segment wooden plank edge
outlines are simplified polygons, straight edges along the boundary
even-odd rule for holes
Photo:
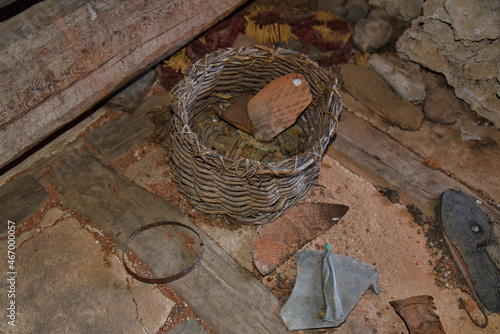
[[[189,42],[196,36],[243,4],[247,0],[240,0],[226,7],[226,2],[207,3],[209,7],[215,11],[216,15],[212,17],[205,17],[205,23],[200,25],[198,19],[194,25],[194,18],[186,19],[186,26],[191,27],[189,34],[184,30],[185,26],[178,25],[139,46],[121,58],[113,57],[90,73],[54,95],[48,98],[0,132],[0,168],[17,158],[69,122],[94,106],[133,78],[151,67]],[[87,94],[80,94],[86,87],[91,87]],[[191,36],[187,39],[180,36]],[[33,127],[28,129],[27,124]]]
[[[467,186],[455,180],[440,170],[434,170],[427,166],[421,157],[405,147],[351,112],[344,109],[335,140],[330,145],[327,151],[328,155],[335,159],[340,160],[345,167],[376,185],[385,181],[384,185],[399,191],[403,200],[407,204],[414,203],[422,209],[426,215],[434,215],[434,210],[440,199],[441,194],[446,190],[451,188],[459,190],[471,197],[481,201],[481,208],[495,221],[500,222],[500,212]],[[365,140],[369,136],[369,141]]]

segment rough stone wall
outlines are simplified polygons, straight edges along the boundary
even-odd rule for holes
[[[423,6],[423,15],[414,20],[411,27],[399,38],[396,47],[401,56],[421,64],[431,70],[444,74],[449,84],[454,87],[456,95],[470,105],[472,110],[481,116],[493,122],[496,128],[500,128],[500,1],[496,0],[427,0]]]
[[[419,16],[424,0],[369,0],[369,5],[375,6],[382,7],[386,9],[390,16],[399,17],[403,20],[407,21],[415,18]]]

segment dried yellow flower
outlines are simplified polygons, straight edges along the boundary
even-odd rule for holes
[[[179,71],[184,74],[186,73],[191,63],[191,59],[186,55],[186,49],[184,48],[178,52],[170,57],[169,59],[164,62],[163,66],[166,67],[172,68],[174,70]]]
[[[354,56],[354,60],[355,64],[368,68],[368,62],[370,55],[368,52],[364,52],[363,54],[356,52]]]
[[[326,25],[322,26],[314,26],[313,28],[321,34],[322,38],[326,40],[326,41],[333,42],[339,41],[345,43],[347,43],[352,34],[352,32],[346,33],[344,33],[340,31],[332,30],[328,27]]]
[[[322,21],[331,21],[335,19],[335,15],[330,12],[322,11],[318,11],[316,15],[316,19]]]
[[[263,44],[272,44],[280,42],[287,42],[290,38],[298,39],[298,37],[292,33],[292,28],[287,24],[281,24],[277,23],[266,25],[261,26],[255,22],[255,17],[259,14],[263,12],[268,12],[273,10],[275,6],[267,7],[261,6],[257,6],[257,7],[250,9],[248,15],[244,17],[247,22],[245,30],[245,34],[251,38],[255,39],[258,43]]]

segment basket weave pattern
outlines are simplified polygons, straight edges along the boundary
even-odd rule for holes
[[[342,104],[336,88],[336,78],[303,55],[289,50],[260,47],[250,47],[237,50],[218,51],[208,55],[193,65],[183,81],[172,89],[172,110],[174,114],[174,130],[172,134],[172,170],[180,192],[189,198],[194,206],[201,211],[213,214],[226,214],[243,223],[265,223],[275,219],[305,197],[314,185],[318,177],[323,153],[331,137],[335,133]],[[297,123],[308,138],[305,152],[276,162],[264,162],[241,158],[231,152],[223,156],[211,148],[214,140],[226,124],[219,127],[199,126],[210,110],[209,106],[215,102],[212,93],[220,93],[238,95],[246,91],[257,93],[274,79],[295,72],[304,75],[309,85],[314,100],[298,119]]]

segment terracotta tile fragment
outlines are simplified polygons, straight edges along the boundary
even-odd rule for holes
[[[272,222],[259,226],[254,238],[252,245],[252,252],[254,263],[256,267],[262,275],[267,275],[273,271],[287,260],[308,242],[332,227],[344,216],[348,209],[347,206],[337,204],[321,203],[300,203]]]

